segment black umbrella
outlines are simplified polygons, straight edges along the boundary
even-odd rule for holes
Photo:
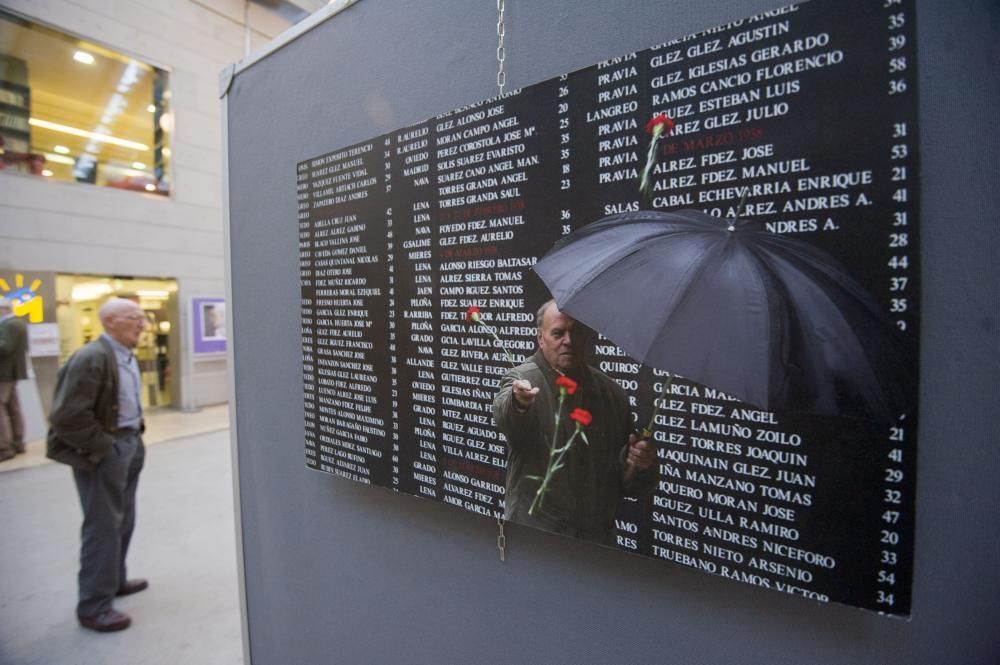
[[[767,232],[760,224],[741,220],[731,223],[696,210],[672,212],[642,211],[605,217],[561,239],[534,267],[563,311],[603,334],[638,361],[712,387],[765,410],[854,416],[883,421],[894,420],[905,409],[907,390],[912,374],[892,324],[874,300],[830,255],[802,241]]]

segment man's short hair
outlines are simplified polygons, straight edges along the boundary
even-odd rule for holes
[[[540,306],[536,313],[536,333],[541,335],[544,316],[545,312],[552,306],[557,305],[554,299],[549,299]],[[592,328],[575,319],[573,319],[580,327],[581,331],[585,332],[588,334],[596,336],[596,331]],[[571,315],[565,315],[569,317]]]
[[[131,309],[131,307],[139,307],[136,303],[127,299],[116,297],[110,298],[101,305],[98,311],[99,320],[103,323],[110,317],[120,314],[123,309]]]
[[[536,314],[536,331],[540,334],[542,330],[544,315],[547,310],[550,306],[555,305],[555,299],[549,299],[541,305]]]
[[[0,297],[0,309],[8,309],[13,310],[13,304],[12,300],[6,297]]]

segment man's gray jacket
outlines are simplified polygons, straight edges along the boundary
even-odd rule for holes
[[[577,440],[564,459],[565,467],[556,472],[550,490],[531,516],[528,512],[547,466],[559,395],[555,382],[558,375],[548,363],[541,352],[536,352],[527,362],[509,371],[503,378],[493,404],[493,414],[499,430],[506,436],[508,443],[508,463],[505,498],[505,518],[518,523],[610,545],[614,543],[614,520],[619,501],[626,492],[623,482],[625,451],[633,420],[626,392],[607,375],[594,368],[583,367],[576,393],[566,399],[562,412],[558,445],[563,445],[573,433],[576,424],[567,417],[576,406],[591,411],[593,423],[585,429],[589,444]],[[525,379],[540,389],[531,408],[520,413],[514,402],[512,384],[515,379]],[[648,471],[639,475],[632,489],[642,491],[649,485],[655,472]]]
[[[82,470],[92,470],[110,450],[113,444],[112,434],[117,430],[119,377],[117,361],[111,344],[102,337],[86,345],[73,355],[59,373],[50,419],[50,427],[47,439],[47,457]]]

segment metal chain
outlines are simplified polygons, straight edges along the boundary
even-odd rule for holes
[[[504,522],[501,517],[497,517],[497,522],[499,529],[499,534],[497,538],[497,544],[500,554],[501,563],[505,561],[505,553],[506,539],[504,533]]]
[[[497,83],[499,90],[499,94],[503,95],[506,77],[504,69],[505,59],[505,48],[504,44],[505,32],[504,14],[505,6],[505,0],[497,0],[497,9],[498,13],[497,32],[498,37],[497,58],[498,64]]]
[[[497,53],[498,68],[497,79],[499,94],[503,95],[506,78],[506,74],[504,70],[505,60],[505,48],[504,44],[505,32],[504,14],[505,6],[505,0],[497,0],[497,10],[498,14],[497,29],[498,42]],[[498,532],[497,543],[501,562],[505,561],[506,538],[504,532],[504,521],[502,517],[497,517]]]

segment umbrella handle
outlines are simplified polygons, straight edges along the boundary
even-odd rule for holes
[[[661,403],[666,397],[672,384],[673,378],[672,374],[668,374],[663,384],[659,397],[654,402],[654,409],[648,425],[642,431],[641,439],[647,439],[653,434],[656,418],[661,408]]]
[[[638,433],[639,440],[647,440],[651,438],[653,434],[656,418],[660,410],[660,403],[665,399],[673,380],[673,376],[668,374],[663,384],[660,395],[654,402],[654,408],[652,416],[647,426]],[[628,465],[623,476],[623,484],[627,487],[631,484],[635,477],[636,473],[636,468],[632,465]]]

